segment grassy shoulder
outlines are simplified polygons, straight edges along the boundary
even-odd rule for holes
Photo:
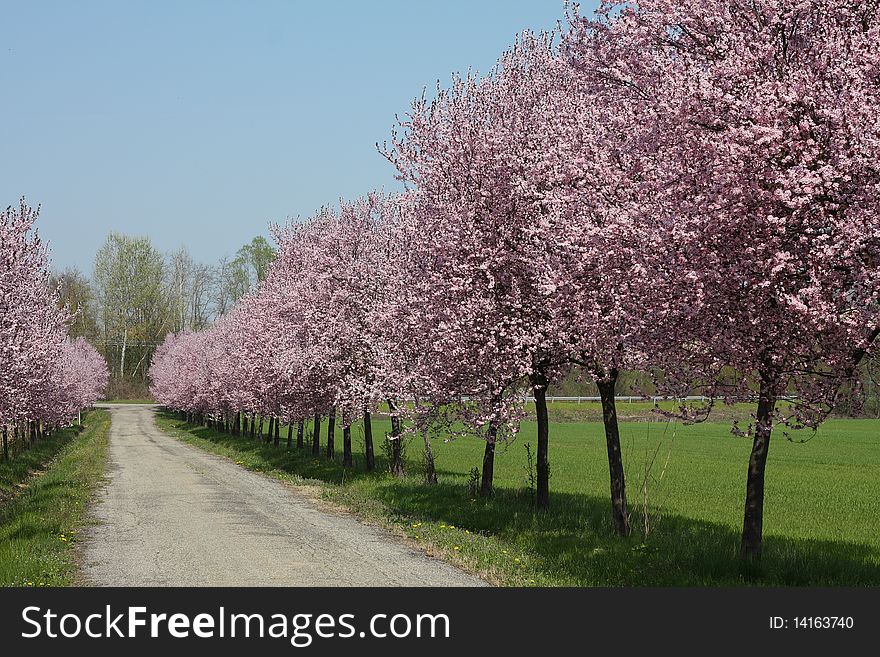
[[[0,586],[63,586],[72,584],[75,570],[74,544],[84,521],[85,510],[93,490],[103,476],[108,448],[110,417],[106,411],[94,410],[83,415],[83,428],[70,428],[59,432],[42,441],[10,463],[0,465],[0,486],[16,490],[0,507]]]
[[[622,425],[634,532],[623,540],[611,534],[607,466],[600,423],[556,424],[551,431],[551,510],[535,511],[528,486],[527,455],[523,446],[533,428],[525,422],[523,434],[512,446],[500,449],[496,461],[496,494],[491,500],[475,499],[468,492],[469,471],[480,463],[482,444],[479,440],[434,438],[439,484],[427,487],[421,483],[420,440],[408,445],[409,477],[397,479],[383,473],[364,473],[358,426],[355,430],[355,468],[345,470],[339,461],[313,457],[309,450],[286,449],[185,424],[171,414],[159,412],[156,423],[173,436],[246,467],[295,484],[310,484],[320,497],[398,533],[433,554],[497,584],[515,586],[880,585],[880,423],[869,421],[833,421],[818,438],[802,445],[779,438],[769,464],[764,559],[759,569],[745,569],[737,558],[743,487],[749,442],[731,437],[729,424],[666,428],[643,422]],[[387,427],[382,419],[373,423],[378,446]],[[652,471],[644,472],[655,449],[658,455]],[[323,455],[326,422],[321,437]]]

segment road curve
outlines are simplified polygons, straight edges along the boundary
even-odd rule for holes
[[[366,525],[353,518],[322,511],[314,503],[276,480],[245,470],[231,462],[175,440],[158,429],[153,420],[154,406],[134,405],[106,405],[112,416],[107,484],[92,505],[91,514],[96,523],[88,529],[80,546],[81,576],[85,585],[102,586],[480,586],[485,582],[415,550],[379,528]]]

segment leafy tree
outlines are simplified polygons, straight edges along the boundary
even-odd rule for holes
[[[83,337],[92,342],[98,341],[100,335],[97,299],[91,281],[77,267],[72,267],[51,276],[49,284],[50,288],[57,290],[60,303],[70,311],[72,319],[68,332],[71,337]]]
[[[215,282],[214,299],[216,316],[221,316],[230,311],[234,303],[256,288],[266,277],[270,264],[275,257],[275,251],[264,237],[258,236],[238,250],[233,258],[223,257],[217,265],[214,278]]]
[[[95,255],[94,278],[99,303],[105,355],[114,354],[118,363],[117,374],[121,377],[136,375],[155,344],[159,342],[167,331],[169,320],[164,292],[165,263],[162,254],[154,248],[147,237],[132,237],[112,231]],[[139,357],[133,368],[126,358],[132,348]]]
[[[212,287],[215,283],[214,273],[210,267],[195,262],[186,247],[181,247],[176,251],[171,253],[166,260],[166,290],[170,330],[177,332],[183,330],[201,330],[210,324]]]

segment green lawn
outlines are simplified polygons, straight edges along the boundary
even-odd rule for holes
[[[732,436],[729,424],[684,425],[661,422],[625,422],[621,428],[634,535],[623,540],[611,535],[607,464],[601,423],[573,422],[551,424],[551,510],[535,512],[528,487],[525,443],[535,444],[536,425],[526,422],[516,442],[499,449],[496,464],[496,495],[492,500],[470,499],[467,473],[481,462],[483,443],[476,439],[433,440],[440,483],[430,488],[420,484],[422,441],[414,440],[406,447],[411,477],[401,480],[363,473],[361,427],[355,427],[355,469],[345,471],[338,462],[185,425],[171,415],[160,415],[159,425],[185,440],[235,460],[243,466],[296,482],[306,479],[321,482],[323,496],[377,522],[389,525],[433,552],[503,585],[880,585],[880,422],[871,420],[831,420],[806,443],[793,443],[778,432],[770,448],[765,509],[765,554],[760,568],[748,570],[736,559],[750,441]],[[657,449],[649,480],[648,503],[651,530],[645,537],[642,488],[645,466]],[[377,448],[389,426],[387,420],[374,421]],[[336,431],[337,452],[341,452],[341,431]],[[322,427],[322,446],[326,436],[326,421]]]
[[[75,568],[73,546],[84,521],[84,512],[92,491],[103,475],[108,445],[109,412],[98,410],[83,414],[84,429],[72,428],[59,432],[43,440],[9,464],[0,463],[0,488],[7,492],[6,499],[0,507],[0,586],[59,586],[72,584]]]

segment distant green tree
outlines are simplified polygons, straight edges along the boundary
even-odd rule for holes
[[[168,255],[166,262],[166,279],[165,288],[169,318],[169,329],[174,332],[185,330],[201,330],[210,324],[210,297],[215,280],[215,274],[211,267],[195,262],[185,245]]]
[[[155,345],[162,340],[169,327],[169,310],[164,288],[165,259],[146,237],[133,237],[112,231],[95,255],[94,281],[99,303],[104,355],[108,362],[116,362],[115,373],[120,377],[144,375],[143,364]],[[133,347],[137,360],[126,359]],[[131,362],[137,363],[131,368]]]
[[[72,338],[83,337],[94,343],[100,337],[98,314],[98,305],[94,289],[88,277],[75,267],[70,267],[60,272],[53,274],[50,279],[50,288],[58,290],[60,304],[70,310],[73,314],[73,320],[68,331]]]
[[[275,250],[267,240],[261,236],[253,237],[251,242],[241,247],[232,259],[226,258],[221,259],[216,270],[216,291],[215,310],[217,316],[225,314],[237,300],[256,288],[258,284],[265,279],[269,266],[275,256]]]
[[[263,236],[256,236],[250,242],[239,249],[233,261],[238,267],[246,273],[252,289],[265,279],[270,264],[275,256],[275,250]]]

